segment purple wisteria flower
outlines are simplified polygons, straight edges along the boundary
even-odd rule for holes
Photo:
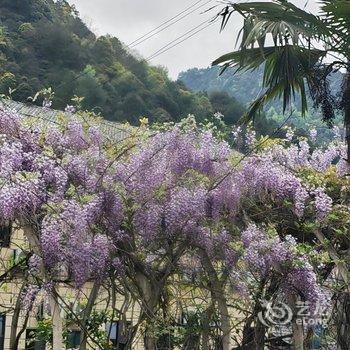
[[[74,114],[76,112],[76,108],[72,105],[67,105],[65,108],[65,112],[72,114]]]
[[[332,198],[328,196],[323,188],[317,188],[314,192],[315,198],[315,202],[316,214],[317,220],[321,222],[325,220],[326,216],[329,214],[332,209],[332,202],[333,204]]]
[[[315,142],[314,141],[316,140],[317,136],[317,130],[315,129],[311,129],[309,133],[311,141]]]
[[[44,108],[49,109],[52,107],[52,101],[47,98],[44,98],[42,105]]]

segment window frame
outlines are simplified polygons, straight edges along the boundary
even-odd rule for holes
[[[118,345],[118,341],[120,330],[120,321],[118,320],[113,320],[113,321],[106,323],[105,327],[106,333],[108,340],[114,345],[112,346],[116,346]],[[112,328],[114,324],[116,326],[116,330],[115,332],[116,334],[114,339],[114,337],[112,338],[113,329]]]
[[[11,243],[12,227],[12,223],[6,223],[8,224],[4,224],[0,225],[0,248],[9,248]]]
[[[67,338],[67,344],[66,348],[69,349],[76,349],[80,347],[82,338],[82,331],[79,329],[70,329],[69,331],[68,329],[68,334],[66,340]],[[75,346],[75,344],[72,345],[76,347],[74,347],[70,347],[70,344],[68,343],[69,339],[69,335],[73,335],[72,334],[74,335],[73,342],[75,342],[77,340],[76,337],[78,337],[78,342],[77,346]]]
[[[5,335],[6,329],[6,315],[4,314],[0,314],[0,350],[4,350]]]

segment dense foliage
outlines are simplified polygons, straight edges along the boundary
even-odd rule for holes
[[[203,116],[209,115],[213,110],[206,96],[191,93],[181,82],[170,81],[164,68],[150,66],[145,60],[135,57],[117,38],[109,36],[96,37],[81,20],[76,10],[65,1],[39,0],[5,0],[0,2],[0,93],[7,94],[10,90],[13,100],[25,101],[42,89],[51,87],[55,93],[52,105],[58,109],[63,109],[74,95],[84,97],[83,108],[94,110],[110,120],[137,123],[141,116],[146,116],[153,121],[179,120],[191,113]]]
[[[23,229],[30,244],[26,249],[29,264],[22,268],[28,272],[26,290],[21,296],[29,311],[40,290],[52,295],[58,293],[63,273],[79,290],[88,280],[103,284],[118,281],[142,307],[138,327],[144,332],[146,349],[155,349],[161,337],[157,338],[157,325],[171,325],[170,307],[165,301],[177,288],[188,284],[186,275],[195,273],[191,287],[209,293],[204,305],[218,310],[223,348],[228,349],[237,310],[245,309],[250,315],[235,331],[244,330],[238,342],[245,346],[253,340],[265,343],[274,337],[268,326],[259,324],[258,314],[262,310],[261,299],[274,303],[282,299],[294,308],[297,301],[308,302],[312,311],[311,317],[316,317],[320,306],[332,297],[337,298],[344,287],[333,280],[339,271],[340,262],[347,264],[348,235],[350,215],[348,203],[349,195],[348,164],[344,161],[345,147],[338,139],[324,149],[311,150],[312,141],[302,140],[295,144],[285,141],[268,143],[266,139],[259,142],[252,131],[245,135],[236,130],[235,140],[246,144],[248,152],[244,158],[226,143],[215,138],[210,130],[204,131],[198,128],[193,119],[159,133],[150,132],[116,143],[104,139],[98,124],[78,117],[63,118],[58,124],[40,128],[29,120],[21,121],[18,116],[3,110],[0,114],[1,145],[0,158],[0,218],[2,222],[11,221]],[[327,324],[330,345],[336,341],[333,324]],[[195,304],[201,301],[194,298],[190,301]]]

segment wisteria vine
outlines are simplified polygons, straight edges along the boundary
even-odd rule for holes
[[[325,223],[334,206],[333,200],[322,184],[318,186],[306,181],[301,171],[325,172],[336,167],[339,178],[349,170],[344,158],[345,150],[341,142],[334,141],[325,148],[313,150],[307,139],[293,144],[290,133],[283,144],[278,143],[249,155],[235,166],[238,155],[226,142],[216,139],[210,131],[202,131],[195,127],[184,130],[177,126],[167,131],[141,139],[126,152],[124,143],[106,141],[97,123],[89,123],[73,114],[58,125],[43,127],[28,126],[17,114],[0,109],[0,222],[14,221],[20,227],[30,227],[30,232],[37,238],[38,246],[26,247],[32,255],[29,261],[29,272],[35,277],[45,269],[44,282],[53,282],[63,268],[79,289],[89,280],[99,280],[112,276],[123,279],[127,270],[132,272],[137,264],[144,264],[146,271],[159,269],[169,252],[176,250],[179,254],[174,261],[175,266],[187,254],[191,254],[191,260],[199,257],[192,252],[204,250],[214,260],[220,260],[233,276],[250,270],[252,275],[263,277],[273,270],[281,275],[281,289],[300,295],[314,304],[323,298],[316,273],[307,256],[298,253],[298,239],[276,232],[273,237],[268,236],[267,223],[257,222],[248,213],[254,203],[272,203],[277,206],[285,206],[296,220],[302,220],[306,212],[311,213],[320,226]],[[31,305],[40,286],[30,288],[24,299]],[[251,131],[246,140],[249,146],[254,143],[256,135]],[[312,130],[312,140],[317,136]]]

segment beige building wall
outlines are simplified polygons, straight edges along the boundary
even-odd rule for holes
[[[4,350],[10,350],[10,344],[11,324],[13,316],[13,312],[22,284],[22,279],[20,274],[14,276],[10,282],[3,283],[0,287],[0,313],[6,316],[5,324],[4,345]],[[11,241],[9,247],[0,247],[0,275],[6,272],[14,264],[20,253],[21,249],[25,249],[28,245],[22,230],[13,229],[11,235]],[[70,288],[66,285],[62,285],[58,287],[61,296],[65,303],[72,306],[76,311],[77,307],[82,310],[92,289],[92,283],[87,283],[81,291],[77,292],[74,288]],[[26,329],[37,329],[37,314],[38,308],[49,304],[42,292],[37,297],[27,325]],[[103,290],[99,294],[96,301],[94,310],[98,311],[102,311],[106,310],[107,301],[110,296],[107,291]],[[126,313],[126,318],[133,326],[137,323],[139,312],[139,304],[132,304],[128,309]],[[26,346],[26,331],[24,331],[20,338],[19,346],[18,350],[25,350]],[[22,309],[19,319],[17,333],[21,330],[25,319],[25,311]],[[136,337],[138,341],[133,345],[133,349],[138,350],[143,349],[141,337]],[[123,295],[117,295],[116,307],[121,309],[124,301]],[[78,325],[73,322],[69,328],[72,330],[79,330]],[[61,316],[64,320],[67,318],[67,312],[62,309]],[[106,330],[103,325],[100,330]],[[119,321],[116,316],[115,321]],[[50,349],[47,344],[46,349]],[[94,349],[93,345],[90,349]]]
[[[203,309],[207,307],[210,300],[210,295],[209,291],[193,288],[190,282],[187,287],[183,285],[178,285],[179,282],[175,275],[172,283],[174,288],[172,292],[173,296],[170,307],[174,310],[173,316],[180,318],[182,312],[195,311],[198,305],[202,305]],[[7,282],[0,285],[0,314],[6,314],[4,349],[9,350],[10,343],[11,325],[14,307],[16,303],[22,284],[21,274]],[[12,232],[10,246],[7,248],[0,248],[0,275],[9,269],[20,254],[21,249],[25,249],[28,245],[23,233],[23,231],[14,229]],[[82,291],[78,293],[74,288],[68,288],[66,284],[59,287],[59,293],[67,304],[73,304],[75,308],[79,305],[85,305],[92,288],[92,283],[87,283],[84,287]],[[27,329],[36,329],[37,325],[37,311],[42,301],[46,306],[48,302],[43,295],[39,295],[30,317],[28,324]],[[134,304],[129,307],[126,313],[126,318],[133,326],[137,323],[140,310],[139,304]],[[95,303],[95,311],[101,311],[106,310],[106,305],[107,301],[110,296],[107,291],[101,290]],[[136,335],[132,349],[136,350],[140,350],[144,349],[142,335]],[[20,339],[18,350],[25,350],[26,336],[25,330]],[[25,317],[25,312],[21,311],[17,332],[21,330]],[[117,295],[117,308],[122,308],[124,300],[123,295]],[[232,319],[238,320],[243,318],[243,315],[238,314],[234,311],[230,310],[232,314]],[[75,330],[79,330],[79,326],[73,323],[70,329]],[[64,319],[68,316],[63,310],[60,315]],[[96,348],[90,346],[90,349],[95,350]],[[50,347],[46,345],[46,350]],[[235,299],[234,294],[231,298]],[[105,330],[103,326],[101,330]]]

